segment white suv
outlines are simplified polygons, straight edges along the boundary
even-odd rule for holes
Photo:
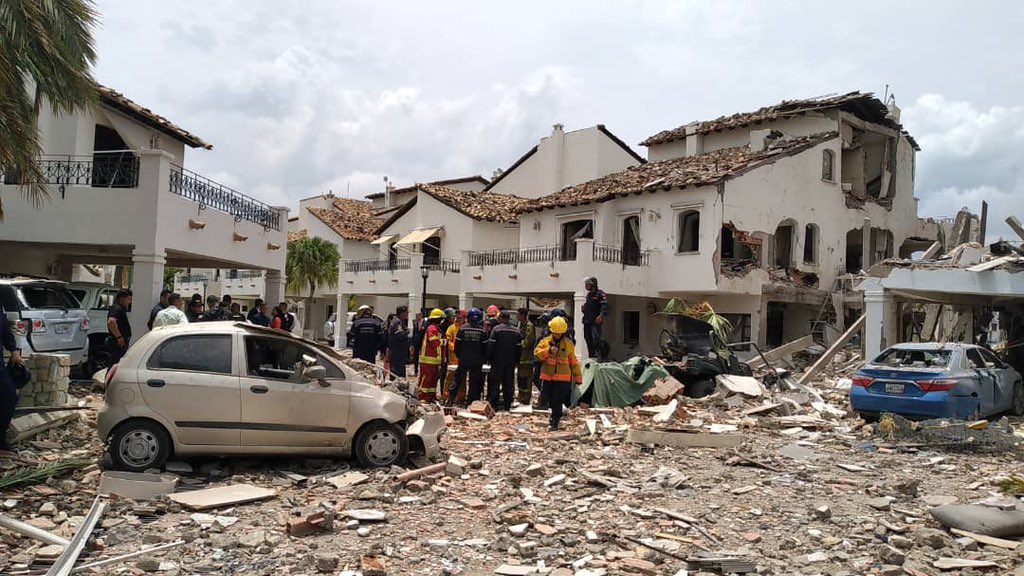
[[[66,283],[38,277],[18,276],[0,277],[0,304],[12,325],[18,345],[26,356],[32,353],[61,353],[70,355],[73,367],[86,362],[90,319],[75,296],[70,292]]]

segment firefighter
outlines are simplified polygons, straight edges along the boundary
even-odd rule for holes
[[[467,320],[457,333],[454,351],[459,360],[458,368],[454,377],[448,393],[447,406],[453,406],[455,400],[461,396],[461,388],[468,374],[469,384],[468,400],[472,402],[480,399],[483,387],[483,376],[482,367],[485,361],[486,351],[486,339],[484,330],[482,326],[483,314],[479,308],[471,308],[467,313]]]
[[[456,314],[454,321],[449,325],[445,331],[445,337],[447,357],[447,369],[446,369],[444,385],[440,391],[440,395],[444,401],[448,400],[447,395],[450,389],[454,378],[458,370],[459,361],[455,346],[458,333],[461,328],[466,322],[467,310],[459,310]],[[465,389],[460,385],[457,389],[464,397],[455,399],[460,402],[464,399],[465,393]]]
[[[550,335],[542,339],[535,349],[534,356],[542,362],[541,377],[544,384],[544,391],[551,409],[550,428],[552,432],[557,430],[563,414],[563,406],[568,405],[571,399],[571,384],[582,384],[582,372],[573,344],[566,336],[568,324],[563,317],[555,317],[549,323]]]
[[[497,325],[493,328],[487,341],[488,358],[490,362],[490,379],[488,389],[488,399],[494,409],[507,411],[511,410],[515,385],[515,369],[521,357],[522,339],[519,330],[510,324],[510,313],[506,309],[499,312]]]
[[[521,350],[519,364],[517,368],[517,378],[518,400],[521,405],[530,405],[532,396],[533,351],[536,344],[536,329],[528,317],[528,308],[522,307],[517,310],[518,325],[521,337]]]
[[[419,357],[420,369],[418,384],[418,399],[422,402],[434,402],[437,398],[437,388],[439,383],[441,366],[444,354],[443,345],[443,335],[439,327],[445,316],[442,310],[435,308],[429,314]]]

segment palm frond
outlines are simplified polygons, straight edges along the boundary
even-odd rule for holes
[[[52,477],[58,476],[88,466],[94,462],[87,460],[65,460],[50,464],[45,464],[33,467],[20,467],[0,476],[0,491],[22,484],[37,483],[42,482]]]

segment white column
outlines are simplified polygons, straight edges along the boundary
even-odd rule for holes
[[[345,334],[347,327],[348,295],[343,293],[340,289],[337,295],[336,308],[336,317],[333,338],[334,339],[333,346],[338,349],[342,349],[345,341]]]
[[[282,271],[271,269],[266,271],[266,291],[265,300],[271,309],[285,299],[285,283]]]
[[[473,304],[473,297],[471,293],[460,292],[458,296],[458,305],[459,309],[464,310],[468,310]]]
[[[884,349],[894,343],[895,326],[892,326],[892,318],[895,308],[892,296],[885,291],[884,287],[878,285],[868,287],[864,292],[865,315],[865,358],[870,359],[874,358]]]
[[[586,300],[588,294],[584,291],[574,293],[572,315],[576,340],[576,345],[575,347],[577,355],[581,360],[588,358],[589,352],[586,348],[584,333],[582,308]]]
[[[159,300],[159,295],[163,285],[163,274],[166,260],[164,252],[154,253],[139,252],[133,251],[132,262],[133,266],[131,287],[133,294],[132,312],[129,317],[132,330],[132,342],[138,341],[148,330],[147,325],[150,312]]]

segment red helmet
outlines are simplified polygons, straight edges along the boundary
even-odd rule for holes
[[[492,304],[486,309],[486,313],[488,317],[497,317],[500,312],[499,306]]]

